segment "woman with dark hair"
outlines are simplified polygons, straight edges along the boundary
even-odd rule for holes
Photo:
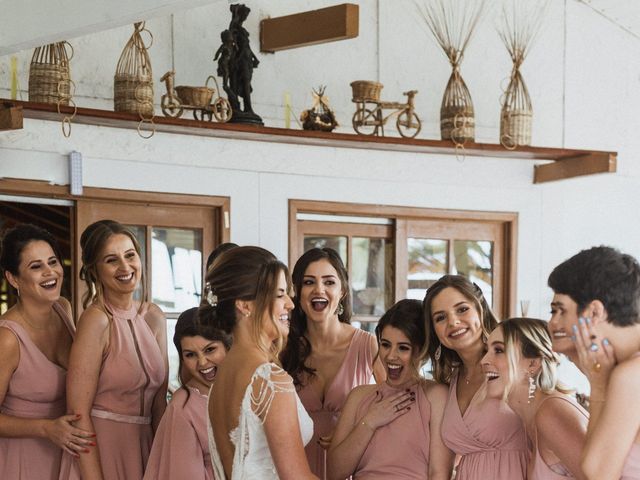
[[[233,335],[233,343],[223,363],[219,368],[209,396],[209,441],[214,473],[217,479],[253,479],[270,480],[285,479],[308,480],[317,478],[311,473],[302,448],[311,439],[313,425],[295,391],[292,379],[279,365],[279,356],[289,331],[289,314],[294,305],[289,297],[290,285],[287,268],[269,252],[261,248],[246,246],[232,249],[226,252],[213,263],[206,276],[206,287],[209,293],[198,311],[201,323]]]
[[[588,419],[588,414],[558,381],[556,371],[560,357],[553,351],[546,321],[529,318],[512,318],[499,324],[489,337],[487,354],[483,357],[482,366],[488,382],[487,396],[504,399],[523,421],[533,450],[530,457],[527,480],[537,480],[585,479],[579,463],[585,442]]]
[[[351,313],[351,297],[347,272],[338,253],[330,248],[314,248],[304,253],[296,263],[293,272],[293,281],[295,293],[291,327],[288,342],[282,357],[284,367],[293,378],[301,399],[314,424],[314,437],[305,450],[312,471],[322,479],[326,479],[326,451],[329,447],[335,426],[348,394],[356,386],[370,383],[373,373],[380,380],[384,380],[384,368],[378,363],[374,373],[374,363],[378,347],[374,336],[350,325]]]
[[[387,379],[382,385],[360,385],[350,393],[342,411],[329,452],[328,470],[330,479],[341,480],[348,477],[374,479],[411,479],[450,480],[453,463],[453,453],[443,444],[440,430],[447,393],[446,386],[421,378],[420,371],[425,338],[422,304],[416,300],[401,300],[382,316],[376,328],[380,358],[387,371]]]
[[[197,308],[192,308],[182,313],[177,320],[173,341],[179,356],[178,376],[182,387],[175,392],[161,421],[155,436],[144,479],[153,480],[189,479],[210,480],[214,479],[207,434],[207,397],[211,386],[231,344],[230,336],[212,328],[201,324],[197,320]]]
[[[527,458],[527,439],[521,420],[502,399],[485,398],[486,381],[481,366],[481,360],[486,351],[486,340],[491,332],[498,324],[480,288],[462,275],[444,275],[427,290],[423,303],[426,338],[426,350],[432,362],[434,381],[449,385],[449,392],[443,420],[442,433],[444,443],[461,458],[457,468],[457,480],[473,480],[481,478],[492,478],[498,480],[517,480],[526,478]]]
[[[618,479],[629,480],[640,479],[640,413],[635,406],[640,398],[640,295],[640,265],[635,258],[610,247],[600,246],[581,251],[555,268],[549,278],[549,285],[554,291],[554,302],[561,302],[564,309],[565,324],[576,350],[576,363],[589,380],[591,388],[589,404],[590,415],[585,446],[582,453],[582,469],[586,478],[599,480]]]
[[[81,235],[82,265],[80,276],[86,283],[87,291],[83,299],[84,311],[79,319],[77,334],[71,352],[67,385],[68,408],[83,415],[76,423],[81,427],[96,433],[98,448],[76,460],[67,455],[63,458],[60,480],[108,480],[122,478],[138,480],[143,477],[154,434],[166,407],[167,375],[166,333],[165,318],[159,307],[147,301],[147,290],[140,258],[140,247],[133,233],[119,223],[111,220],[102,220],[89,225]],[[134,294],[142,284],[141,302],[134,299]]]
[[[0,478],[7,479],[27,478],[31,479],[56,480],[59,474],[62,451],[77,456],[93,445],[93,434],[74,427],[72,422],[80,417],[75,414],[66,415],[65,381],[72,341],[75,331],[69,302],[60,295],[63,279],[63,271],[60,254],[56,241],[50,233],[34,225],[24,224],[7,231],[3,236],[0,251],[0,267],[8,284],[17,291],[18,302],[0,317]]]

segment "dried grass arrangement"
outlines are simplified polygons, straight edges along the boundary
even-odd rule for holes
[[[531,145],[532,120],[533,112],[530,95],[521,73],[520,68],[528,53],[541,26],[543,18],[549,4],[549,0],[503,0],[499,31],[500,36],[510,54],[513,64],[508,86],[501,100],[500,137],[500,142],[506,149],[514,149],[518,146]]]
[[[30,65],[29,76],[29,102],[56,104],[60,114],[60,106],[72,106],[74,110],[71,116],[65,115],[62,122],[62,129],[65,137],[69,137],[71,133],[71,121],[77,111],[73,98],[75,86],[70,76],[70,61],[73,57],[73,48],[68,42],[64,41],[37,47],[34,51]],[[70,53],[66,52],[69,47]]]
[[[124,48],[118,62],[114,79],[114,111],[140,114],[141,122],[138,130],[140,134],[140,127],[144,122],[153,123],[152,119],[154,115],[154,97],[152,68],[148,51],[153,42],[153,36],[145,27],[143,22],[134,23],[134,31]],[[144,32],[148,33],[151,39],[149,45],[145,45],[141,35]]]
[[[458,146],[463,146],[466,141],[475,139],[475,120],[473,104],[470,93],[460,73],[460,66],[466,49],[476,27],[486,9],[487,0],[424,0],[420,2],[416,0],[416,4],[425,22],[452,65],[452,72],[445,90],[441,107],[441,139],[446,140],[451,140]]]

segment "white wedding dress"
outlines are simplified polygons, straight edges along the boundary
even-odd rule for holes
[[[230,439],[235,448],[232,467],[231,480],[275,480],[279,479],[269,448],[263,425],[275,395],[280,394],[295,394],[301,436],[304,446],[310,441],[313,435],[313,422],[303,406],[290,379],[286,382],[280,382],[272,380],[273,375],[282,375],[285,371],[274,363],[266,363],[258,366],[252,377],[243,397],[239,418],[238,426],[229,433]],[[209,446],[215,478],[221,480],[226,478],[221,460],[217,450],[210,420],[208,423]],[[254,386],[258,394],[254,395]]]

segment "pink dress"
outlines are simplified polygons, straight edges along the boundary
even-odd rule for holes
[[[636,443],[633,443],[625,461],[625,462],[620,480],[640,480],[640,444]],[[639,356],[640,352],[636,352],[631,358]]]
[[[346,353],[344,361],[326,392],[324,402],[319,396],[312,383],[305,383],[298,393],[303,405],[313,420],[314,428],[314,434],[312,439],[307,445],[305,450],[312,472],[322,480],[326,479],[326,451],[317,442],[319,437],[333,434],[339,415],[349,393],[357,386],[370,383],[373,371],[372,335],[360,329],[356,329]]]
[[[430,435],[429,424],[431,416],[431,406],[422,387],[417,383],[410,388],[416,395],[416,402],[409,412],[397,418],[387,425],[377,428],[362,456],[354,473],[354,479],[375,480],[401,479],[422,480],[428,478]],[[370,394],[366,396],[357,408],[355,417],[360,423],[376,397],[376,393],[374,389]],[[401,391],[389,386],[386,383],[378,386],[378,390],[384,399]]]
[[[214,480],[214,475],[209,450],[207,428],[208,417],[207,412],[207,396],[201,394],[198,390],[189,387],[189,397],[184,386],[176,391],[157,429],[144,477],[145,480],[171,480],[178,479],[201,480]]]
[[[497,399],[487,399],[475,405],[472,401],[463,416],[460,411],[456,391],[457,377],[454,378],[449,388],[448,400],[445,407],[442,428],[442,439],[447,447],[462,457],[458,465],[456,480],[476,480],[481,479],[504,480],[526,480],[528,455],[527,450],[527,437],[521,420],[505,402]]]
[[[557,463],[552,465],[547,465],[541,456],[538,449],[537,430],[534,433],[534,455],[531,466],[528,480],[565,480],[575,478],[565,465],[561,463]],[[545,398],[538,407],[538,410],[543,403],[550,398],[556,398],[567,402],[573,406],[588,420],[589,416],[585,409],[574,400],[569,397],[550,396]]]
[[[162,355],[153,333],[144,318],[145,310],[139,314],[134,306],[128,311],[111,308],[113,316],[110,325],[110,344],[104,355],[91,415],[97,438],[102,470],[105,480],[138,480],[142,479],[151,448],[153,437],[151,411],[153,400],[165,379],[166,369]],[[80,480],[80,471],[78,461],[65,452],[62,462],[60,480]]]
[[[5,397],[0,409],[3,414],[25,418],[41,418],[52,419],[60,417],[66,413],[65,389],[66,385],[66,369],[50,361],[32,341],[25,329],[19,324],[10,320],[0,320],[0,328],[8,328],[17,338],[19,343],[20,357],[18,366],[11,377]],[[0,438],[0,479],[23,480],[58,480],[62,450],[47,439],[39,438]],[[61,305],[54,303],[53,308],[61,318],[73,338],[75,329],[67,313]]]

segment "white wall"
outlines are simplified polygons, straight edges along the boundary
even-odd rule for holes
[[[24,130],[0,134],[0,176],[49,180],[56,183],[68,183],[66,154],[74,149],[84,153],[85,184],[90,186],[231,196],[232,241],[259,244],[287,259],[287,199],[292,198],[455,209],[510,211],[519,213],[518,266],[518,298],[531,300],[530,314],[546,318],[551,295],[545,280],[554,265],[583,248],[596,244],[609,244],[640,257],[640,214],[634,206],[640,184],[640,166],[635,155],[640,145],[638,106],[640,102],[640,40],[575,0],[554,0],[539,38],[522,70],[534,101],[534,145],[619,151],[618,173],[580,178],[536,186],[532,184],[533,161],[466,157],[462,162],[448,156],[283,145],[164,134],[143,141],[135,131],[75,125],[71,139],[62,138],[59,123],[26,120]],[[296,113],[311,103],[311,88],[323,83],[344,131],[351,131],[350,120],[354,110],[349,83],[356,79],[382,80],[384,99],[400,100],[402,91],[417,87],[417,108],[425,124],[421,137],[439,138],[439,105],[451,69],[416,12],[412,0],[360,0],[360,35],[356,39],[263,55],[254,76],[254,106],[270,126],[283,126],[283,92],[290,92]],[[475,102],[478,141],[497,143],[500,87],[510,72],[510,60],[496,33],[495,9],[480,27],[467,52],[461,69]],[[175,66],[178,84],[200,84],[216,70],[212,58],[219,44],[219,35],[230,19],[227,2],[220,2],[183,12],[173,18]],[[132,30],[126,27],[71,40],[77,53],[71,64],[78,106],[112,107],[112,81],[117,59]],[[253,11],[246,25],[251,34],[254,51],[258,52],[259,19],[329,5],[335,1],[247,1]],[[149,20],[147,25],[154,35],[151,57],[156,79],[172,67],[171,17]],[[0,96],[8,97],[9,57],[0,57]],[[31,52],[19,52],[20,84],[25,91]],[[156,82],[157,102],[164,87]]]

